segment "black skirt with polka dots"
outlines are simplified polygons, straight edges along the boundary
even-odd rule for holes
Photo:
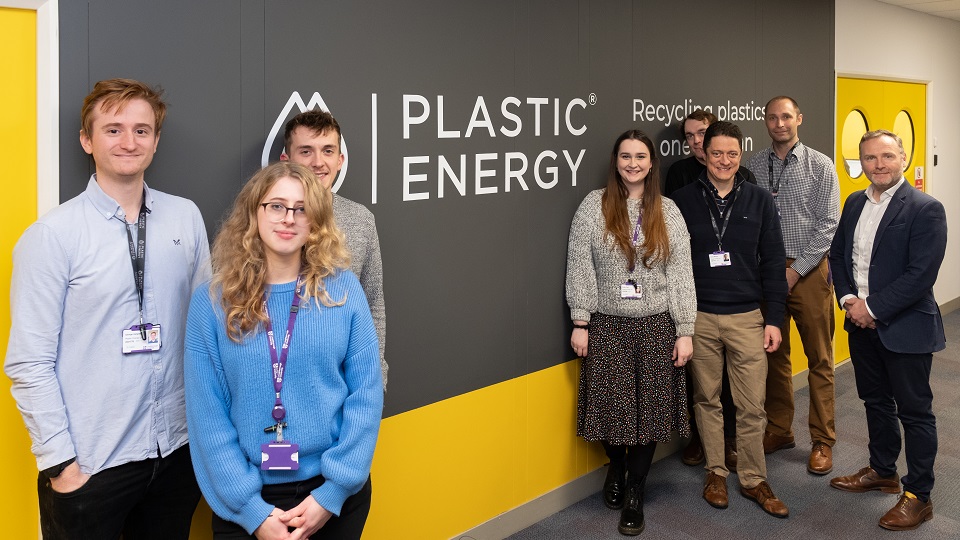
[[[684,368],[674,367],[671,357],[676,338],[676,328],[668,312],[639,318],[615,316],[596,313],[591,316],[587,356],[582,361],[579,385],[577,435],[591,441],[603,440],[615,445],[633,445],[669,441],[674,431],[687,438],[690,434]]]

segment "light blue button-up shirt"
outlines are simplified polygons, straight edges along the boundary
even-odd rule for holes
[[[11,294],[12,323],[4,370],[13,381],[12,392],[32,440],[32,450],[42,471],[75,456],[82,472],[91,474],[122,464],[168,454],[187,443],[183,377],[183,335],[192,290],[210,277],[209,245],[201,213],[191,201],[144,187],[148,211],[143,308],[143,322],[161,324],[161,350],[134,354],[122,354],[122,331],[139,322],[139,306],[126,229],[137,238],[137,224],[127,224],[122,207],[99,187],[94,174],[84,192],[43,216],[26,230],[15,247]]]

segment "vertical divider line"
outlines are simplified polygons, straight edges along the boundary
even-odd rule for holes
[[[377,93],[371,94],[371,112],[372,116],[371,137],[371,204],[377,204],[377,161],[378,157],[377,146]]]

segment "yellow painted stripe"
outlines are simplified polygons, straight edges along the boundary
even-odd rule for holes
[[[37,198],[36,53],[36,11],[0,8],[0,49],[3,53],[4,84],[0,85],[0,161],[4,167],[3,195],[4,207],[0,214],[0,321],[0,352],[5,356],[10,325],[9,294],[13,248],[22,231],[36,219]],[[0,445],[0,461],[3,465],[4,488],[0,493],[0,506],[7,517],[3,521],[4,536],[11,538],[38,538],[38,507],[36,489],[36,465],[30,450],[30,441],[22,420],[9,391],[10,383],[4,376],[0,385],[0,431],[6,434],[4,443]]]
[[[576,437],[576,398],[579,361],[575,360],[388,418],[383,423],[373,465],[373,502],[363,539],[400,538],[434,539],[449,538],[529,501],[601,466],[606,460],[601,445],[588,443]]]

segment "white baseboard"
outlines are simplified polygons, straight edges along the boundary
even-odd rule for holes
[[[454,540],[500,540],[524,529],[578,502],[586,497],[596,494],[601,490],[605,475],[606,467],[601,467],[593,471],[556,488],[532,500],[495,517],[467,531],[450,538]],[[658,445],[654,460],[657,461],[682,449],[687,440],[675,438],[672,442]],[[807,370],[793,376],[794,391],[808,386]],[[845,359],[837,367],[849,361]]]
[[[601,490],[606,471],[604,466],[556,488],[528,502],[495,517],[463,533],[453,536],[451,540],[500,540],[526,528],[578,502],[586,497],[596,494]],[[683,447],[684,439],[676,438],[669,443],[659,444],[653,461],[657,461],[674,453]]]

